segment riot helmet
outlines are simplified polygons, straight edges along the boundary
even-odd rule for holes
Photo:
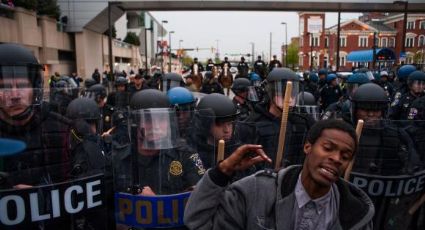
[[[331,82],[333,81],[337,79],[337,78],[336,74],[330,73],[332,74],[328,74],[326,77],[326,82],[329,84],[333,83]]]
[[[43,80],[42,73],[43,67],[38,62],[34,55],[25,47],[15,44],[5,43],[7,44],[0,44],[0,116],[2,120],[13,122],[16,121],[24,121],[33,115],[33,107],[41,104],[43,95]]]
[[[410,65],[405,65],[401,66],[397,72],[397,77],[400,82],[404,82],[407,81],[408,77],[412,72],[416,71],[416,67],[412,65],[408,64]]]
[[[408,79],[408,84],[411,91],[413,93],[416,95],[423,95],[425,92],[425,73],[417,70],[409,74]]]
[[[347,93],[350,99],[351,98],[352,98],[355,92],[359,87],[361,85],[367,83],[371,82],[370,81],[367,76],[363,73],[358,72],[351,75],[349,76],[346,82],[347,88]]]
[[[373,73],[368,69],[366,68],[361,68],[357,70],[356,73],[361,73],[365,74],[369,81],[375,80],[374,79]]]
[[[262,79],[261,78],[257,73],[253,72],[252,72],[249,74],[250,80],[253,86],[260,86],[261,84]]]
[[[156,89],[147,89],[138,92],[133,95],[130,102],[130,107],[132,111],[131,122],[134,137],[136,140],[138,153],[141,153],[145,150],[157,150],[175,148],[179,137],[177,127],[177,122],[175,110],[170,108],[170,102],[166,94]]]
[[[358,87],[358,89],[354,93],[352,99],[352,114],[353,122],[356,123],[358,119],[362,119],[366,122],[371,122],[375,120],[381,119],[386,117],[388,106],[389,101],[386,93],[384,89],[378,85],[374,83],[367,83]]]
[[[171,105],[172,106],[170,107],[175,109],[178,120],[180,133],[183,135],[188,126],[190,121],[192,117],[196,102],[196,100],[192,93],[187,89],[183,87],[174,87],[167,92],[167,95]]]
[[[222,139],[226,141],[230,140],[233,136],[233,123],[236,119],[239,113],[234,103],[227,97],[221,94],[213,93],[205,96],[201,99],[196,108],[196,119],[195,123],[196,131],[201,136],[204,138],[200,138],[210,142],[215,145],[215,141]]]
[[[248,79],[244,78],[238,78],[236,79],[235,79],[231,87],[232,92],[236,95],[244,99],[251,101],[257,101],[259,100],[256,92],[255,87],[251,86],[251,82]]]
[[[302,114],[307,114],[314,118],[315,120],[319,120],[320,114],[320,108],[317,103],[315,98],[314,95],[309,92],[303,91],[305,92],[300,92],[298,96],[297,97],[297,104],[295,108],[295,112]]]
[[[286,84],[288,81],[292,81],[292,90],[290,102],[290,106],[296,106],[296,97],[298,96],[299,86],[299,77],[291,69],[287,68],[281,68],[277,67],[270,72],[267,77],[267,93],[270,99],[270,101],[274,103],[278,108],[282,108],[283,102],[283,98],[285,94]]]
[[[89,98],[77,98],[73,100],[68,106],[66,110],[66,115],[69,119],[73,120],[73,128],[71,131],[72,135],[74,135],[78,137],[96,133],[97,126],[100,119],[101,119],[100,110],[98,106],[95,101]]]
[[[85,79],[84,84],[85,88],[88,89],[92,86],[98,83],[92,78],[87,78],[89,79]]]
[[[95,102],[99,104],[102,102],[106,102],[107,95],[107,91],[105,87],[101,84],[96,84],[92,86],[87,90],[86,91],[84,97],[90,98],[94,100]]]
[[[319,81],[319,77],[318,76],[315,72],[311,72],[309,75],[309,80],[315,83],[317,83]]]
[[[176,73],[165,73],[163,77],[161,83],[161,91],[163,91],[165,93],[169,90],[175,87],[182,86],[184,83],[182,76]]]
[[[120,76],[116,78],[114,84],[116,87],[121,86],[126,86],[128,83],[127,79],[125,77],[121,76]]]

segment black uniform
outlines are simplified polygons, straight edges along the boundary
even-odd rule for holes
[[[230,62],[228,61],[224,61],[220,64],[222,69],[224,69],[224,68],[227,63],[227,67],[230,69],[232,66]]]
[[[157,195],[174,194],[183,192],[196,184],[205,172],[202,162],[198,154],[183,144],[182,147],[164,150],[160,150],[160,154],[152,157],[144,156],[138,154],[137,161],[139,177],[139,184],[141,188],[148,185]],[[114,146],[120,150],[114,152],[113,158],[116,187],[116,191],[128,191],[127,189],[132,185],[133,180],[131,148],[129,144],[124,146]]]
[[[266,75],[266,67],[267,69],[266,63],[262,60],[257,60],[254,64],[254,71],[263,79],[265,79]]]
[[[206,71],[212,71],[214,68],[215,64],[213,63],[208,63],[206,66]]]
[[[247,63],[245,62],[239,62],[237,67],[238,71],[238,77],[243,77],[247,78],[248,77],[248,73],[249,67]]]
[[[331,104],[338,101],[342,96],[343,96],[342,91],[338,85],[336,86],[332,86],[326,85],[321,91],[320,93],[321,97],[321,105],[323,110],[324,110]]]
[[[197,64],[198,66],[198,73],[204,71],[204,68],[202,64],[197,62],[198,63],[193,63],[190,68],[193,75],[195,71],[194,70],[194,64]]]
[[[224,92],[223,88],[220,83],[219,83],[216,80],[204,82],[201,88],[200,92],[203,93],[207,94],[216,93],[224,94]]]
[[[251,109],[249,103],[248,105],[248,101],[244,101],[246,102],[242,104],[237,101],[234,96],[234,98],[232,100],[235,105],[237,108],[239,112],[238,120],[242,121],[246,120],[249,116],[251,112]]]
[[[422,97],[415,99],[412,103],[408,114],[407,119],[412,120],[425,120],[425,96],[422,96]]]
[[[399,98],[395,97],[393,102],[391,104],[390,113],[389,117],[393,120],[407,120],[409,115],[410,109],[411,106],[413,102],[417,97],[409,92],[406,93]]]
[[[282,67],[282,63],[278,60],[276,59],[271,61],[270,61],[268,69],[269,69],[269,72],[273,70],[274,68],[278,67]]]

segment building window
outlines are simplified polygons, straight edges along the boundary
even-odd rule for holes
[[[425,46],[425,36],[424,35],[420,35],[418,39],[418,47],[420,47],[420,48]]]
[[[345,56],[341,56],[340,59],[340,66],[345,66],[346,64],[346,57]]]
[[[312,35],[314,36],[311,36],[310,42],[310,46],[317,47],[319,46],[319,37]]]
[[[390,38],[389,41],[388,47],[393,47],[391,48],[395,47],[395,38]]]
[[[413,47],[414,45],[414,37],[408,37],[406,38],[405,47]]]
[[[301,48],[302,46],[303,48],[303,37],[301,35],[300,40],[299,44]]]
[[[303,55],[301,55],[303,54],[299,55],[299,66],[303,66],[304,65],[303,62]]]
[[[425,21],[420,21],[420,27],[418,28],[422,29],[425,29]]]
[[[381,47],[388,47],[388,39],[386,38],[381,38]]]
[[[360,35],[359,40],[358,46],[361,47],[367,47],[368,45],[368,37],[366,36],[361,36]]]
[[[414,29],[415,22],[413,21],[408,21],[407,24],[407,29]]]
[[[340,37],[340,47],[346,47],[346,39],[347,41],[346,37]]]
[[[329,46],[329,37],[325,37],[325,47],[328,48]]]

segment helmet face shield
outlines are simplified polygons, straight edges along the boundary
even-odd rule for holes
[[[255,86],[249,86],[248,88],[248,92],[247,99],[248,101],[257,102],[259,101],[259,96],[258,98],[257,92],[255,88]]]
[[[152,109],[146,109],[138,110],[133,112],[132,120],[132,124],[136,131],[137,148],[139,153],[143,150],[157,150],[175,148],[179,136],[178,131],[177,125],[176,114],[173,109],[163,108],[154,108]]]
[[[295,112],[300,114],[302,115],[306,115],[310,116],[316,121],[318,121],[320,118],[321,113],[320,112],[320,107],[315,105],[302,105],[298,106],[298,104],[295,108]]]
[[[268,85],[269,95],[271,99],[279,108],[282,108],[286,87],[286,80],[279,80],[281,81],[277,81],[269,82]],[[297,81],[291,81],[292,83],[292,91],[289,105],[292,106],[292,107],[296,105],[297,98],[299,90],[299,82]]]
[[[351,84],[347,84],[347,93],[350,99],[351,98],[352,98],[354,94],[359,87],[360,85],[357,83],[349,83]]]

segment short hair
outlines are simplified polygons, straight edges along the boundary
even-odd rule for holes
[[[321,120],[315,123],[310,129],[307,134],[307,142],[313,145],[319,138],[322,134],[323,130],[328,129],[334,129],[345,132],[346,133],[350,135],[350,136],[353,140],[355,144],[353,153],[356,153],[358,146],[358,141],[356,132],[354,128],[348,123],[344,121],[335,119],[329,119],[327,120]]]

